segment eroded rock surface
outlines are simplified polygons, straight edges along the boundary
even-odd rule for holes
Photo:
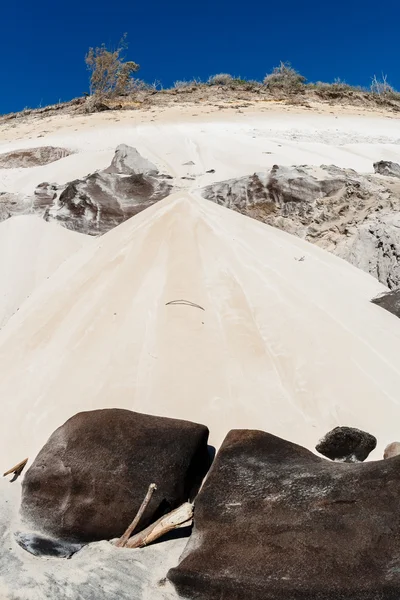
[[[179,566],[170,570],[168,576],[183,597],[198,600],[376,600],[395,600],[400,595],[400,552],[398,499],[400,492],[400,457],[387,461],[353,464],[330,462],[299,446],[261,431],[233,430],[227,436],[216,458],[205,483],[196,500],[193,532]]]
[[[336,427],[325,435],[323,439],[317,444],[316,449],[318,452],[330,459],[345,462],[361,462],[365,460],[372,451],[376,448],[377,442],[376,438],[372,435],[356,428],[348,427]]]
[[[157,488],[140,522],[139,530],[195,495],[208,468],[210,461],[207,448],[208,430],[205,426],[189,422],[141,414],[121,409],[106,409],[78,413],[54,432],[27,471],[23,480],[21,514],[24,521],[32,530],[57,539],[82,542],[113,538],[122,535],[136,514],[152,482]],[[39,546],[25,536],[24,545]]]
[[[390,177],[371,175],[361,175],[350,169],[341,169],[335,166],[307,167],[285,167],[275,165],[270,171],[212,184],[202,189],[202,195],[206,198],[310,241],[336,254],[369,273],[391,288],[400,285],[400,182]]]
[[[381,161],[374,163],[374,167],[375,173],[377,173],[385,176],[398,177],[400,178],[400,165],[397,163],[389,161]]]
[[[6,169],[17,168],[27,168],[39,166],[51,163],[70,155],[72,152],[64,148],[49,146],[43,146],[41,147],[24,149],[11,151],[11,152],[0,154],[0,168]]]

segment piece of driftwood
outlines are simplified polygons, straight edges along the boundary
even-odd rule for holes
[[[157,488],[156,484],[152,483],[149,487],[145,497],[135,517],[123,535],[118,540],[115,545],[118,547],[124,547],[138,524],[145,510],[149,503],[154,492]]]
[[[193,514],[193,504],[189,503],[184,503],[183,505],[167,514],[162,517],[142,531],[130,538],[124,547],[129,548],[139,548],[148,545],[167,533],[182,526],[189,525],[191,522]]]
[[[3,474],[3,477],[14,473],[14,477],[10,480],[12,482],[16,480],[21,474],[28,461],[28,457],[10,469]]]

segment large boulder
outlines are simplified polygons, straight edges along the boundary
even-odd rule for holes
[[[345,462],[361,462],[365,460],[372,451],[376,448],[377,442],[376,438],[372,435],[356,428],[342,426],[335,428],[326,434],[322,440],[317,444],[316,449],[318,452],[330,459]]]
[[[375,173],[380,174],[386,176],[396,177],[400,178],[400,164],[390,161],[386,161],[382,160],[374,163],[374,169]]]
[[[304,448],[261,431],[233,430],[227,435],[195,504],[194,530],[179,565],[169,571],[168,576],[184,598],[200,600],[379,600],[394,600],[400,596],[400,515],[398,508],[400,493],[400,457],[387,461],[353,464],[330,462],[313,454]]]
[[[157,488],[140,522],[139,530],[195,495],[210,464],[207,442],[208,430],[205,426],[185,421],[147,415],[120,409],[105,409],[78,413],[53,433],[27,472],[23,481],[21,513],[23,520],[32,529],[62,540],[81,542],[113,538],[122,535],[137,512],[151,483],[155,483]]]
[[[395,290],[381,294],[375,298],[370,300],[375,304],[390,312],[396,316],[400,318],[400,288]]]

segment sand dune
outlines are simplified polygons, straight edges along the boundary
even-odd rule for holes
[[[0,300],[0,329],[8,319],[8,318],[18,310],[22,302],[26,300],[37,286],[52,274],[60,265],[64,261],[90,241],[86,236],[76,233],[46,222],[34,215],[14,217],[0,223],[0,279],[1,283]]]
[[[195,420],[209,425],[212,443],[218,446],[229,429],[237,427],[260,428],[312,448],[320,437],[334,425],[343,424],[364,428],[379,438],[377,456],[382,454],[384,446],[398,436],[400,370],[397,357],[400,351],[400,322],[397,318],[368,301],[385,288],[376,280],[339,259],[299,239],[187,193],[178,193],[160,202],[88,245],[65,262],[29,299],[0,332],[0,394],[8,423],[1,437],[1,454],[5,467],[35,453],[59,424],[80,410],[104,407],[121,407],[162,415]]]
[[[156,164],[162,172],[167,172],[177,178],[194,176],[195,180],[181,180],[182,187],[193,188],[271,168],[275,164],[285,165],[300,164],[316,165],[327,164],[352,168],[362,172],[373,172],[372,162],[383,159],[400,162],[400,122],[392,117],[345,114],[337,107],[331,107],[327,114],[308,113],[292,107],[276,107],[272,110],[262,107],[243,109],[242,113],[220,110],[213,106],[186,107],[178,106],[158,113],[147,111],[121,112],[64,118],[58,117],[41,121],[21,123],[10,143],[8,130],[0,130],[0,152],[6,152],[20,148],[51,145],[67,148],[75,153],[54,163],[31,169],[14,169],[0,170],[0,187],[9,192],[32,193],[36,185],[44,181],[64,183],[109,165],[117,144],[124,143],[133,146],[144,156]],[[184,164],[191,161],[195,164],[189,166]],[[213,168],[215,173],[205,173]]]

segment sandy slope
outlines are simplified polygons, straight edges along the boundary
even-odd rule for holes
[[[337,424],[355,425],[374,433],[379,439],[378,457],[386,443],[398,437],[400,369],[397,362],[400,349],[400,321],[368,300],[384,289],[375,279],[308,243],[192,195],[182,192],[162,201],[87,246],[66,262],[39,288],[0,332],[0,396],[8,418],[0,440],[0,453],[5,467],[34,454],[58,425],[79,410],[115,406],[174,417],[189,418],[209,425],[212,443],[218,445],[231,427],[261,428],[312,448],[320,436]],[[182,299],[203,307],[166,303]]]
[[[266,104],[237,110],[208,105],[192,107],[184,106],[148,111],[144,110],[95,114],[86,116],[62,116],[22,122],[12,127],[3,124],[0,128],[0,152],[42,145],[54,145],[70,149],[77,153],[51,164],[27,170],[23,169],[0,170],[0,190],[30,194],[38,183],[45,181],[61,183],[86,175],[109,164],[116,146],[121,143],[132,145],[163,170],[177,177],[194,176],[194,180],[180,180],[181,186],[193,188],[232,177],[236,177],[269,168],[274,164],[290,165],[295,164],[334,164],[341,167],[350,167],[362,172],[371,172],[373,162],[383,159],[400,162],[400,121],[391,114],[365,113],[361,110],[346,111],[340,107],[322,107],[313,111],[297,108]],[[190,161],[195,162],[193,166],[184,165]],[[215,173],[205,173],[214,168]]]
[[[85,245],[91,241],[85,236],[48,223],[35,216],[17,216],[0,223],[0,279],[1,283],[0,300],[0,329],[11,315],[15,313],[36,287],[47,278],[58,268],[60,264]]]

